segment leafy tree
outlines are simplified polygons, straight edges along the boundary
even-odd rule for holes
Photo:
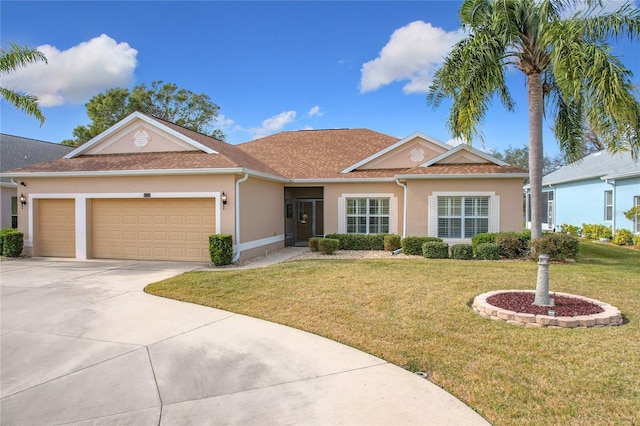
[[[445,97],[453,100],[447,123],[454,137],[463,137],[469,144],[494,97],[498,98],[507,110],[514,110],[514,101],[504,79],[507,70],[514,67],[526,76],[529,111],[529,171],[531,194],[531,231],[532,243],[541,238],[543,207],[542,199],[543,149],[542,125],[544,115],[554,118],[553,130],[566,159],[572,161],[581,158],[585,122],[590,124],[597,133],[608,135],[607,148],[613,151],[628,147],[636,158],[640,155],[640,104],[635,96],[636,90],[630,79],[632,74],[611,51],[608,41],[626,35],[633,39],[640,32],[640,11],[626,4],[613,13],[597,14],[601,9],[600,1],[586,0],[587,10],[565,17],[571,7],[580,3],[575,0],[465,0],[458,14],[469,35],[456,44],[436,73],[427,100],[437,107]],[[549,305],[548,279],[541,275],[537,283],[535,305]]]
[[[0,75],[13,73],[19,68],[42,61],[47,62],[45,55],[36,49],[32,49],[27,46],[21,46],[11,42],[8,50],[0,47]],[[40,121],[41,125],[45,123],[45,118],[38,106],[38,99],[35,95],[29,94],[22,94],[10,89],[4,87],[0,87],[0,96],[20,110]]]
[[[179,89],[177,85],[160,81],[154,81],[149,89],[144,83],[134,87],[132,91],[122,88],[113,88],[95,96],[86,104],[87,114],[92,121],[88,126],[82,125],[76,127],[73,132],[74,139],[62,141],[63,145],[79,146],[106,130],[133,112],[138,111],[151,115],[160,119],[174,123],[194,131],[224,140],[225,136],[219,129],[214,129],[213,126],[219,114],[220,107],[211,101],[207,94],[198,94],[185,89]]]
[[[510,145],[502,152],[495,151],[491,153],[491,155],[509,164],[528,171],[529,165],[529,147],[525,146],[518,148],[513,147]],[[543,174],[547,174],[553,171],[562,165],[562,156],[555,157],[551,157],[545,154],[543,158]]]
[[[435,75],[427,100],[436,107],[447,97],[453,101],[447,123],[454,137],[462,137],[470,143],[494,97],[498,98],[507,110],[514,110],[514,101],[505,81],[505,72],[514,67],[526,75],[529,109],[529,165],[532,202],[532,238],[541,238],[542,207],[541,186],[543,167],[542,121],[545,114],[554,120],[553,130],[567,162],[579,159],[582,153],[582,139],[587,121],[598,134],[611,135],[605,142],[611,151],[628,147],[636,158],[640,152],[640,104],[635,96],[636,91],[630,79],[632,74],[611,51],[608,41],[625,35],[634,40],[640,30],[640,11],[626,4],[613,13],[598,14],[600,2],[587,0],[588,10],[564,17],[571,7],[583,2],[568,0],[465,0],[458,14],[469,35],[456,44]]]

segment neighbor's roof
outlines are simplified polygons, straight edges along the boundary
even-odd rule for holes
[[[543,177],[542,185],[550,185],[598,178],[607,179],[630,177],[640,177],[640,162],[635,162],[632,157],[630,152],[624,152],[612,153],[605,151],[599,151],[586,156],[581,160],[564,166],[549,174]]]
[[[0,133],[0,172],[28,166],[35,164],[49,161],[60,158],[72,151],[75,148],[54,143],[16,136]],[[2,178],[2,181],[9,181],[9,178]]]

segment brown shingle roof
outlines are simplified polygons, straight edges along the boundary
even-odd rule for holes
[[[398,141],[399,139],[366,129],[336,129],[334,130],[316,130],[283,132],[239,145],[238,147],[271,167],[281,174],[289,178],[298,179],[349,178],[350,174],[341,174],[340,171],[374,154]]]

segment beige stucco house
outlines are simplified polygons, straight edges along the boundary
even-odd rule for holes
[[[418,132],[401,139],[364,129],[313,130],[284,132],[238,145],[232,145],[140,113],[135,113],[61,159],[12,171],[4,175],[25,183],[26,207],[19,211],[20,230],[24,232],[26,255],[79,258],[112,258],[208,261],[208,235],[220,233],[233,234],[235,261],[248,258],[288,245],[305,245],[310,237],[333,233],[395,233],[405,236],[439,236],[450,242],[468,241],[476,233],[491,231],[520,231],[523,223],[522,186],[527,173],[466,145],[451,147]]]

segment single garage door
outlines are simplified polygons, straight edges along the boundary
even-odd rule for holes
[[[75,199],[40,199],[38,203],[38,224],[36,228],[36,254],[40,256],[65,257],[76,257],[75,238]]]
[[[92,203],[92,237],[93,257],[100,258],[151,260],[205,261],[210,259],[208,248],[208,236],[215,233],[215,199],[94,199]]]

